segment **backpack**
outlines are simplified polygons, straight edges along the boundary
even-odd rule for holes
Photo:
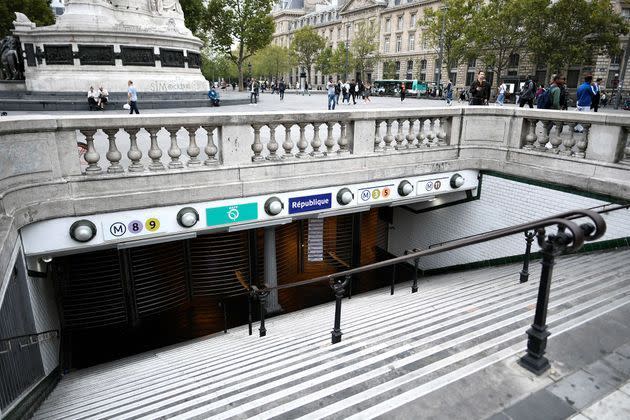
[[[341,90],[339,84],[335,84],[335,94],[338,95],[340,94]]]
[[[544,89],[542,93],[538,96],[537,101],[537,108],[540,109],[551,109],[553,104],[553,99],[551,93],[551,88],[546,88],[548,89]]]

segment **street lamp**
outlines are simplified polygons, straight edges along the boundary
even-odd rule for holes
[[[440,42],[438,62],[438,71],[437,69],[438,78],[437,82],[438,84],[436,88],[442,93],[442,68],[444,48],[445,36],[445,21],[446,15],[448,8],[445,4],[441,9],[443,13],[442,18],[442,26],[440,38]]]

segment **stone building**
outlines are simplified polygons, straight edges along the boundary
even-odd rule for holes
[[[421,20],[426,8],[437,8],[441,6],[441,0],[321,0],[279,0],[272,13],[276,23],[273,44],[286,47],[290,46],[293,32],[304,26],[312,26],[327,42],[328,46],[335,48],[340,44],[347,42],[351,45],[360,25],[366,22],[376,23],[380,29],[379,37],[381,61],[370,71],[366,72],[366,80],[383,80],[385,63],[391,63],[393,69],[385,75],[399,79],[416,79],[433,83],[437,80],[437,48],[430,43],[417,22]],[[622,64],[622,57],[609,57],[599,55],[593,64],[570,66],[566,71],[568,88],[576,88],[583,73],[593,73],[596,78],[601,77],[607,89],[617,87]],[[525,79],[528,74],[535,75],[537,80],[543,80],[546,69],[516,54],[510,59],[510,64],[502,76],[509,82],[517,83]],[[474,78],[475,72],[486,67],[478,60],[472,60],[449,69],[443,68],[443,77],[449,76],[457,87],[469,86]],[[623,0],[614,0],[615,9],[625,17],[630,18],[630,2]],[[327,76],[312,68],[310,84],[314,86],[322,86]],[[301,70],[295,67],[286,77],[293,83],[298,79]],[[630,77],[624,77],[624,89],[630,89]],[[348,69],[348,78],[360,76],[352,69]],[[486,77],[496,85],[495,77],[490,70]],[[624,37],[619,41],[625,46],[628,40]]]

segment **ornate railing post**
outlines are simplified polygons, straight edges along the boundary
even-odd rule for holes
[[[575,122],[569,122],[568,124],[569,128],[569,132],[567,136],[563,140],[564,150],[560,152],[561,155],[568,156],[573,156],[573,150],[572,150],[576,143],[575,136],[575,132],[574,132],[576,124]]]
[[[268,125],[270,132],[270,138],[267,144],[267,149],[269,153],[266,159],[272,161],[277,161],[281,159],[277,152],[278,148],[279,150],[279,145],[276,139],[276,129],[278,126],[278,124],[272,123]]]
[[[420,148],[427,145],[425,143],[426,138],[425,129],[424,131],[425,122],[426,121],[419,117],[418,121],[419,125],[418,129],[418,133],[416,135],[417,142],[416,145],[417,148]]]
[[[588,138],[591,124],[582,123],[583,130],[580,137],[577,141],[577,145],[578,152],[576,152],[575,156],[581,158],[585,158],[586,156],[585,152],[588,146]]]
[[[333,149],[335,145],[335,141],[333,135],[333,133],[335,122],[328,122],[326,123],[327,127],[327,136],[325,141],[324,142],[324,146],[325,144],[327,151],[326,149],[325,155],[328,156],[332,156],[333,154]]]
[[[309,143],[306,139],[305,133],[305,129],[308,123],[298,123],[300,134],[298,142],[297,141],[298,152],[295,156],[298,158],[306,158],[310,156],[306,151]]]
[[[314,129],[313,137],[311,142],[311,146],[313,150],[310,154],[313,157],[322,157],[326,154],[320,150],[322,143],[319,133],[321,123],[315,122],[313,125],[313,131]]]
[[[520,359],[520,364],[527,369],[538,375],[544,373],[550,366],[548,359],[544,356],[548,338],[550,333],[547,329],[546,322],[552,275],[555,258],[564,251],[573,239],[569,234],[565,233],[563,229],[559,227],[558,234],[546,236],[544,228],[537,231],[537,239],[541,248],[542,256],[542,267],[534,322],[527,331],[528,338],[527,349],[527,354]]]
[[[419,258],[415,257],[417,258],[414,258],[414,276],[412,286],[412,290],[411,288],[412,293],[416,293],[418,290],[418,274]]]
[[[181,127],[177,126],[170,127],[164,127],[169,132],[171,141],[170,147],[167,153],[171,159],[171,162],[168,163],[168,167],[172,169],[180,169],[184,167],[183,163],[179,159],[181,155],[181,150],[178,145],[177,140],[177,134]]]
[[[205,148],[205,153],[208,158],[204,161],[204,165],[209,166],[217,165],[220,161],[217,159],[218,147],[214,143],[213,136],[214,130],[215,132],[216,127],[212,126],[207,126],[203,128],[207,131],[207,144]]]
[[[392,146],[391,145],[394,140],[394,137],[391,130],[393,120],[389,119],[387,119],[386,121],[385,119],[386,125],[386,133],[383,139],[385,143],[383,150],[386,151],[392,150]]]
[[[116,135],[119,130],[117,127],[113,129],[104,129],[103,132],[107,135],[109,143],[109,148],[106,154],[106,159],[110,162],[110,166],[106,169],[108,173],[123,173],[124,169],[120,163],[122,157],[122,153],[118,149],[116,145]]]
[[[100,157],[94,146],[94,136],[97,130],[79,130],[85,136],[88,149],[84,156],[84,158],[88,164],[86,171],[87,174],[96,174],[101,173],[102,169],[98,164]]]
[[[345,289],[350,281],[351,277],[350,275],[346,275],[344,280],[336,279],[332,282],[331,286],[334,292],[335,296],[335,312],[334,327],[332,333],[332,345],[341,342],[342,332],[340,328],[341,318],[341,310],[342,300],[345,293]]]
[[[438,120],[436,118],[435,122],[430,119],[428,119],[428,122],[429,130],[426,137],[428,141],[427,146],[432,147],[437,145],[436,141],[435,140],[437,136],[436,133],[436,124],[434,123]]]
[[[555,135],[550,137],[550,143],[552,147],[550,151],[551,153],[558,154],[559,152],[559,147],[562,143],[562,133],[564,126],[563,122],[557,121],[553,122],[555,129]]]
[[[533,119],[527,119],[528,125],[528,132],[525,138],[525,145],[522,147],[525,149],[531,150],[535,148],[535,143],[537,139],[536,132],[536,127],[539,120]]]
[[[410,118],[408,121],[408,132],[405,138],[406,138],[407,143],[406,147],[411,149],[414,145],[413,144],[416,138],[415,134],[414,133],[414,127],[415,119]]]
[[[282,145],[284,152],[282,159],[291,159],[295,157],[292,152],[294,144],[291,138],[291,129],[293,125],[292,123],[285,123],[283,125],[285,129],[285,137],[284,141]]]
[[[157,138],[157,133],[162,129],[159,127],[152,127],[145,129],[150,133],[151,145],[148,154],[152,161],[149,165],[149,170],[154,171],[160,171],[165,169],[161,162],[162,152],[158,145]]]
[[[339,138],[338,143],[339,148],[337,152],[339,155],[348,154],[350,153],[349,147],[348,130],[349,121],[340,121],[339,123],[341,127],[341,134]]]
[[[394,148],[396,149],[394,150],[401,150],[406,148],[403,144],[405,137],[403,130],[403,120],[399,118],[399,119],[395,120],[397,121],[397,133],[395,137],[396,144]]]
[[[263,147],[260,136],[260,130],[263,126],[260,124],[251,124],[254,131],[254,142],[251,147],[254,154],[252,158],[252,162],[258,162],[266,160],[261,154]]]
[[[447,118],[443,117],[445,118],[438,118],[437,120],[439,123],[439,129],[436,134],[437,140],[437,145],[440,146],[446,146],[447,144],[447,135],[445,127],[447,123]]]
[[[523,267],[520,273],[520,283],[524,283],[528,281],[529,273],[528,269],[530,260],[531,250],[531,246],[533,241],[536,234],[533,230],[530,232],[525,232],[526,243],[526,247],[523,264]]]
[[[130,148],[127,154],[127,156],[132,163],[128,169],[131,172],[144,172],[144,166],[139,162],[142,157],[142,153],[138,147],[137,142],[137,135],[140,130],[139,128],[132,128],[125,130],[129,133],[130,139]]]
[[[201,162],[198,157],[201,151],[196,142],[196,133],[199,127],[197,126],[189,126],[184,128],[189,132],[189,144],[187,149],[187,153],[189,157],[187,164],[187,166],[200,166]]]
[[[375,152],[379,152],[383,151],[383,149],[380,145],[382,140],[380,136],[380,126],[382,122],[383,121],[375,120],[375,124],[374,145],[374,150]]]
[[[537,150],[544,151],[548,150],[546,146],[549,141],[550,132],[552,127],[552,122],[550,121],[544,121],[542,122],[543,128],[543,134],[540,138],[536,139],[538,140],[538,145]]]

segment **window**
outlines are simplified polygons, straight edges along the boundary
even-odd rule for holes
[[[509,60],[508,67],[518,67],[520,58],[519,54],[518,54],[515,53],[510,55]]]
[[[453,85],[457,84],[456,83],[457,77],[457,71],[451,71],[449,75],[449,77]]]
[[[402,39],[401,35],[398,35],[396,38],[396,52],[400,52],[402,48]]]
[[[399,15],[397,19],[397,30],[403,30],[403,15]]]
[[[424,59],[420,61],[420,67],[419,80],[422,81],[426,81],[426,80],[427,60]]]
[[[414,34],[410,34],[408,40],[408,50],[410,51],[414,51],[415,49],[415,36]]]
[[[390,38],[391,37],[387,36],[385,38],[384,36],[384,41],[383,50],[385,53],[389,53],[390,47]]]
[[[630,8],[622,8],[621,12],[621,16],[625,18],[626,19],[630,19]]]
[[[473,71],[476,66],[476,59],[473,58],[468,61],[468,64],[469,72],[472,67]]]
[[[569,70],[567,73],[566,86],[569,88],[577,88],[578,82],[579,80],[580,70],[576,69],[572,70]]]
[[[337,27],[337,38],[338,40],[341,39],[341,27]]]
[[[426,36],[422,36],[422,50],[426,50],[428,47],[428,43],[427,38]]]
[[[426,71],[427,67],[427,61],[423,59],[420,63],[421,69],[422,70]]]
[[[619,75],[618,70],[609,70],[607,79],[606,80],[606,88],[612,89],[616,89],[618,86],[619,79],[618,81]]]
[[[407,60],[407,70],[409,71],[413,70],[413,60],[409,60],[408,62]]]
[[[412,14],[411,15],[410,24],[410,28],[415,28],[416,24],[416,14],[414,13]]]
[[[622,56],[623,56],[623,52],[617,56],[611,57],[610,65],[613,66],[618,66],[620,65]]]
[[[419,76],[419,81],[423,81],[422,82],[426,81],[426,73],[420,73]]]
[[[400,61],[396,61],[395,64],[395,69],[396,71],[400,71],[401,64]]]
[[[390,32],[391,30],[391,19],[389,18],[388,17],[385,21],[385,32]]]
[[[475,73],[474,71],[470,72],[470,70],[467,74],[466,79],[466,86],[470,86],[475,79]]]

